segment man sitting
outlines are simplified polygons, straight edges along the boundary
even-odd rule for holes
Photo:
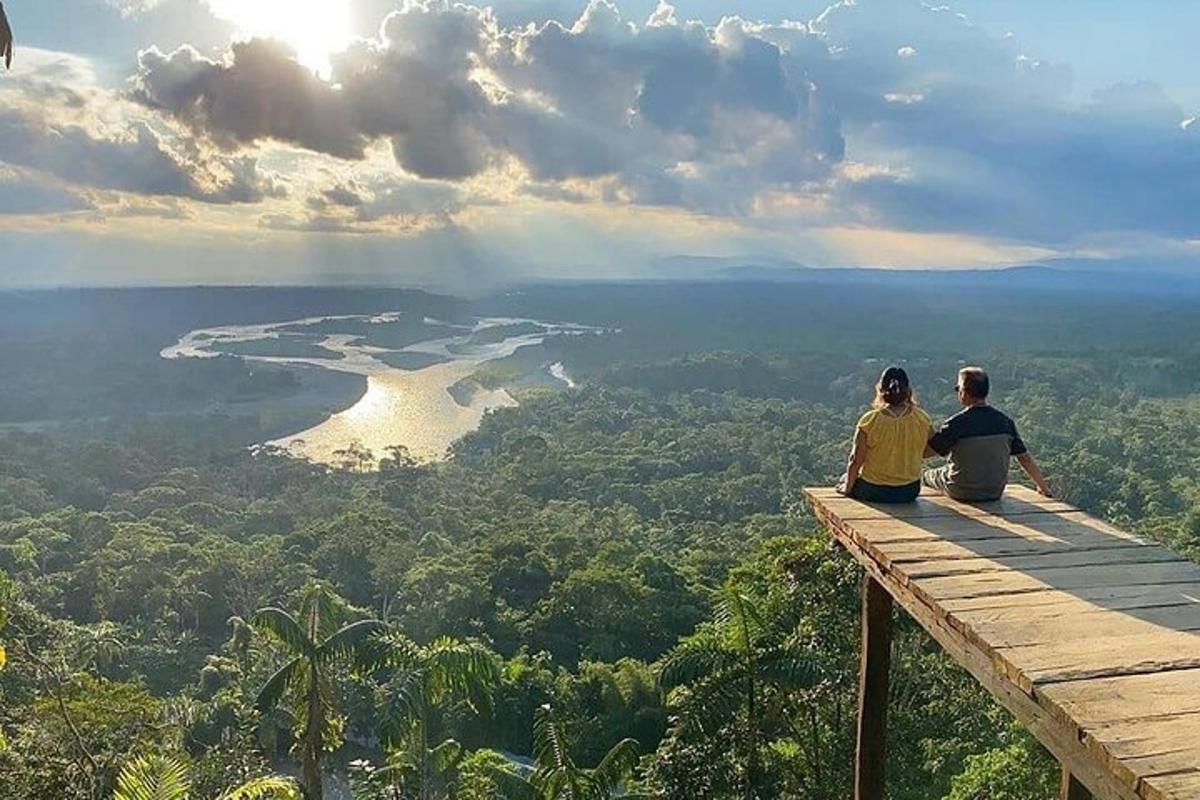
[[[949,456],[948,463],[943,467],[925,470],[921,479],[925,485],[957,500],[969,502],[993,501],[1000,498],[1007,483],[1010,458],[1015,457],[1036,486],[1039,493],[1047,497],[1052,496],[1044,476],[1019,435],[1015,423],[1007,416],[987,403],[990,381],[986,371],[977,367],[968,367],[959,371],[956,389],[964,410],[949,419],[932,435],[925,456]]]

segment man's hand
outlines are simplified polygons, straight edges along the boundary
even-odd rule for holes
[[[1016,457],[1018,462],[1031,480],[1037,488],[1038,493],[1047,498],[1053,498],[1054,495],[1047,482],[1045,476],[1037,463],[1029,453],[1025,452]]]

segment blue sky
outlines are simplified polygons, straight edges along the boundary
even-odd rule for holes
[[[0,246],[13,253],[0,284],[370,281],[476,287],[525,276],[609,277],[652,274],[658,260],[678,253],[841,266],[990,267],[1060,258],[1138,258],[1189,265],[1200,253],[1200,122],[1200,50],[1187,39],[1200,25],[1200,4],[1183,1],[951,0],[939,7],[912,0],[718,2],[507,0],[488,10],[431,0],[10,0],[5,4],[18,38],[16,64],[0,81]]]

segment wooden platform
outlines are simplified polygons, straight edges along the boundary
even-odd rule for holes
[[[1070,773],[1102,800],[1200,800],[1200,566],[1162,547],[1125,533],[1061,502],[1046,499],[1016,485],[997,503],[966,505],[938,496],[924,496],[909,506],[876,506],[853,501],[823,487],[804,491],[816,515],[880,585],[1050,749]]]

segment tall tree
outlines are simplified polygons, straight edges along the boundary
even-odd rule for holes
[[[297,617],[275,606],[261,609],[254,616],[254,626],[275,640],[291,657],[267,682],[259,692],[257,704],[261,713],[268,713],[286,704],[301,730],[297,745],[302,766],[302,785],[307,800],[321,800],[323,793],[321,762],[325,753],[338,739],[338,692],[334,681],[338,666],[353,664],[373,652],[371,640],[384,629],[384,622],[372,619],[348,622],[348,605],[324,584],[314,583],[304,592]]]
[[[491,710],[493,692],[500,680],[498,657],[482,644],[442,637],[424,648],[401,634],[392,633],[380,638],[382,663],[389,673],[382,689],[383,701],[379,734],[389,750],[388,764],[375,775],[403,792],[403,796],[426,800],[443,795],[452,773],[465,754],[461,744],[445,735],[447,714],[464,708],[477,715]]]
[[[764,729],[771,721],[774,699],[782,692],[812,687],[818,682],[821,671],[814,656],[809,653],[806,646],[793,640],[780,626],[765,620],[753,600],[732,584],[724,589],[715,611],[714,622],[677,647],[663,660],[663,685],[671,690],[668,701],[676,717],[673,735],[718,736],[733,731],[738,759],[740,794],[746,800],[756,800],[766,788],[762,766],[761,740]]]
[[[580,767],[571,756],[572,745],[563,723],[550,704],[537,709],[534,720],[534,771],[527,775],[511,770],[493,770],[493,776],[503,796],[519,800],[608,800],[615,797],[635,798],[642,796],[624,790],[623,785],[631,776],[638,760],[638,745],[634,739],[624,739],[611,748],[596,767],[588,768]]]

